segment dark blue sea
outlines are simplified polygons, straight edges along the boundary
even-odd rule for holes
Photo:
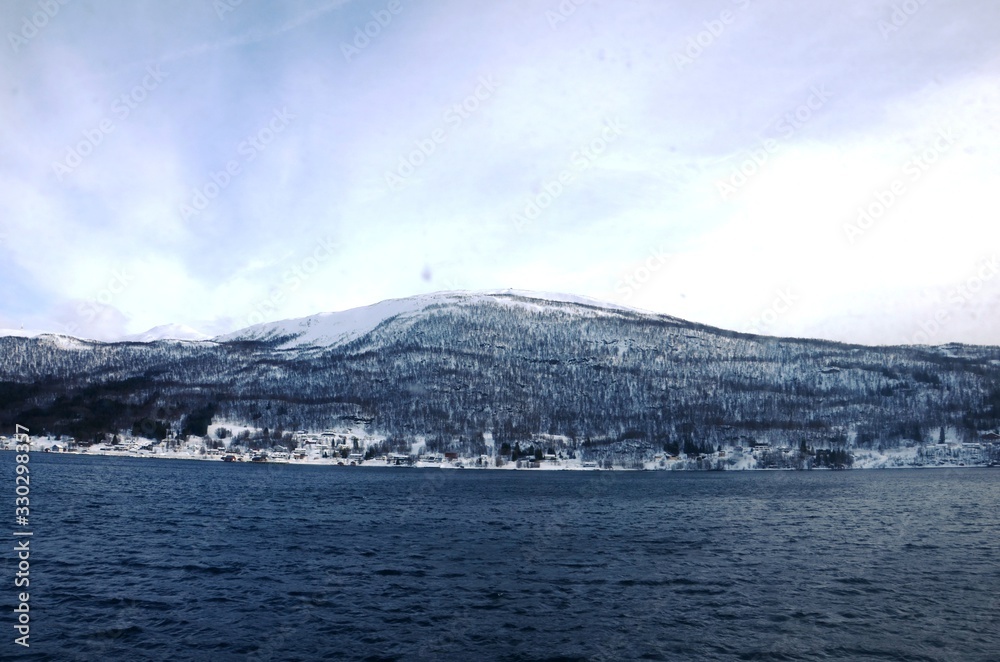
[[[823,660],[865,661],[1000,660],[1000,469],[737,473],[481,471],[289,466],[32,454],[31,466],[30,649],[14,645],[17,595],[14,585],[14,454],[0,452],[0,490],[10,512],[3,566],[0,659],[97,660]]]

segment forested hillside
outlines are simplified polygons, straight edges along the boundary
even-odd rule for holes
[[[641,312],[574,301],[546,301],[520,294],[418,297],[357,332],[321,342],[302,340],[315,321],[265,325],[210,342],[96,343],[55,336],[0,338],[0,425],[7,430],[17,422],[33,429],[88,439],[107,433],[136,430],[201,434],[212,418],[277,430],[322,429],[352,421],[404,445],[419,435],[432,439],[438,447],[474,451],[488,433],[497,444],[527,441],[539,434],[563,436],[577,443],[626,450],[696,450],[763,442],[798,447],[803,441],[813,448],[892,447],[904,441],[929,441],[944,427],[970,439],[1000,424],[1000,349],[992,347],[870,347],[744,335]]]

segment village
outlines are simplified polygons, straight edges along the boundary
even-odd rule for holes
[[[212,426],[207,437],[191,435],[181,438],[170,432],[162,441],[128,434],[114,435],[102,443],[85,443],[66,436],[31,436],[32,452],[263,464],[267,463],[327,465],[349,467],[400,467],[454,469],[560,470],[782,470],[894,468],[997,467],[1000,463],[1000,434],[996,431],[983,432],[977,440],[942,439],[935,443],[909,442],[898,448],[835,450],[771,445],[767,440],[693,454],[660,452],[625,462],[609,455],[599,459],[590,454],[563,448],[549,435],[538,435],[538,444],[512,450],[506,443],[499,449],[487,434],[486,453],[468,457],[455,452],[430,452],[419,437],[407,452],[383,452],[386,439],[352,428],[314,432],[302,430],[287,434],[268,448],[248,448],[251,428]],[[0,436],[0,450],[13,450],[15,442],[12,437]],[[232,441],[223,444],[217,431],[224,430]]]

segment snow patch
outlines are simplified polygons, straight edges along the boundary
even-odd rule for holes
[[[43,334],[38,336],[39,339],[60,349],[80,351],[83,350],[89,350],[93,348],[94,344],[98,344],[98,341],[92,341],[82,340],[71,336],[52,334]]]

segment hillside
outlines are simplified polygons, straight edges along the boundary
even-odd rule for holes
[[[167,340],[103,343],[53,336],[0,338],[0,426],[11,429],[16,421],[33,429],[88,438],[141,426],[198,433],[212,417],[273,430],[319,429],[359,423],[403,449],[417,436],[429,439],[435,448],[476,452],[490,434],[496,444],[528,441],[541,433],[612,453],[650,453],[664,450],[704,450],[761,442],[797,447],[804,441],[813,448],[893,447],[905,442],[934,440],[942,427],[968,440],[1000,425],[1000,348],[951,345],[942,347],[867,347],[812,340],[762,337],[725,331],[673,318],[571,297],[512,292],[438,294],[388,301],[357,310],[260,325],[208,341]]]

